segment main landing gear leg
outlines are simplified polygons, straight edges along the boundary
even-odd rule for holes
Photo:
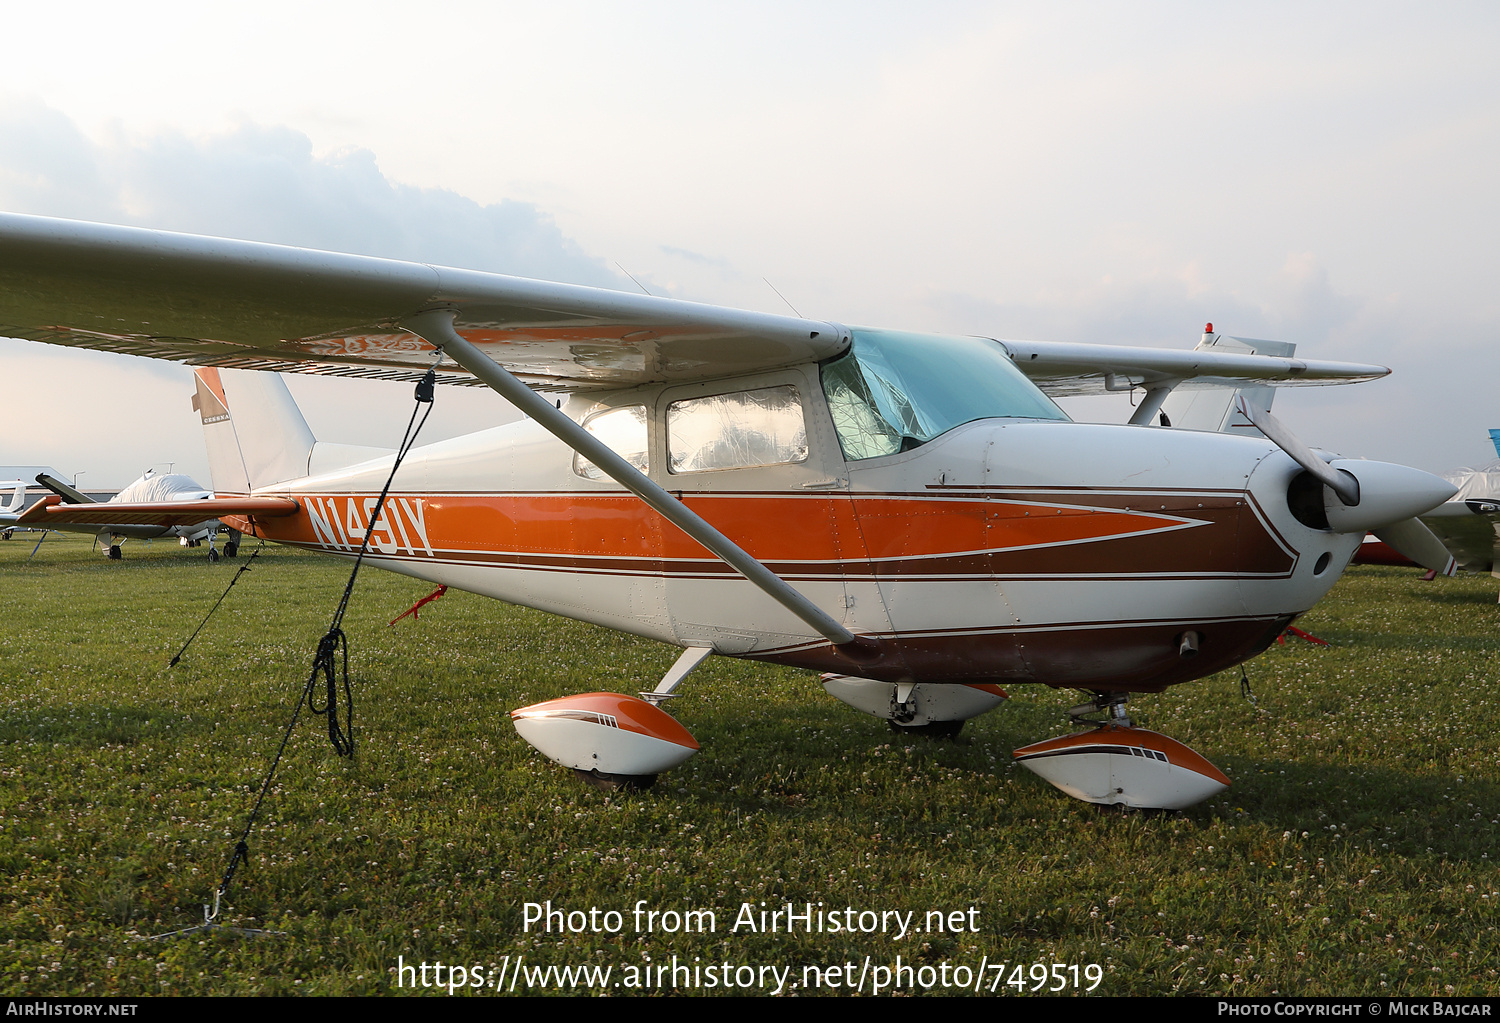
[[[1069,709],[1070,718],[1076,723],[1092,723],[1092,729],[1040,742],[1014,751],[1015,760],[1069,795],[1093,803],[1143,809],[1183,809],[1226,789],[1231,781],[1212,764],[1181,742],[1159,733],[1134,727],[1124,709],[1128,694],[1098,692],[1093,700]]]
[[[699,750],[699,745],[685,728],[658,705],[672,696],[684,678],[713,652],[709,647],[688,647],[654,690],[636,697],[606,692],[576,695],[529,706],[511,712],[516,731],[534,747],[587,782],[604,791],[640,790],[653,786],[658,773],[680,764]]]

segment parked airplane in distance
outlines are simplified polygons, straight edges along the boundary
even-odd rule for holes
[[[158,474],[150,470],[107,501],[95,501],[66,483],[46,473],[38,474],[35,481],[55,494],[25,509],[24,502],[25,481],[9,481],[0,487],[16,487],[13,497],[0,511],[0,529],[7,540],[14,529],[40,529],[94,534],[108,558],[121,559],[123,543],[129,539],[175,538],[186,547],[196,547],[207,541],[209,561],[220,560],[214,538],[224,525],[214,516],[187,522],[179,521],[182,514],[163,515],[162,505],[188,506],[212,499],[213,495],[190,477],[182,474]],[[242,534],[232,528],[224,550],[225,556],[235,557]],[[188,514],[202,514],[202,507]],[[142,509],[143,504],[157,510]]]
[[[1462,467],[1440,474],[1458,490],[1448,501],[1420,517],[1441,541],[1454,558],[1458,570],[1470,572],[1489,572],[1500,578],[1500,490],[1500,457],[1478,468]],[[1399,565],[1419,567],[1415,561],[1374,538],[1367,538],[1354,559],[1360,563]],[[1500,430],[1490,430],[1490,438],[1500,456]]]

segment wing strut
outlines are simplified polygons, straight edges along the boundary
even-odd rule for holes
[[[1160,410],[1165,399],[1179,381],[1175,380],[1170,380],[1151,385],[1129,421],[1130,425],[1138,425],[1149,426]]]
[[[589,461],[727,564],[834,645],[843,648],[873,648],[877,639],[856,636],[708,523],[549,402],[473,346],[454,330],[455,309],[436,309],[403,319],[402,326],[424,338],[564,443]]]

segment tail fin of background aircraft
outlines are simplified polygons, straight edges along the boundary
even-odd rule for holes
[[[317,442],[282,378],[275,373],[198,367],[195,371],[197,386],[192,407],[201,414],[213,488],[217,495],[246,494],[261,488],[389,455],[392,449]]]
[[[0,515],[11,514],[19,514],[24,508],[26,492],[26,482],[22,480],[10,480],[0,482],[0,488],[14,488],[13,494],[0,509]]]
[[[1492,443],[1496,449],[1497,457],[1500,457],[1500,429],[1490,429],[1489,433]]]
[[[1236,409],[1237,398],[1243,396],[1247,402],[1263,411],[1269,412],[1276,392],[1276,387],[1245,383],[1237,387],[1226,383],[1189,383],[1177,386],[1164,402],[1162,408],[1174,428],[1260,437],[1260,431]],[[1231,337],[1212,333],[1210,328],[1194,350],[1222,351],[1290,358],[1294,353],[1297,345],[1287,342]]]

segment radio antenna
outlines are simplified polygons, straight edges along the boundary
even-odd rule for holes
[[[782,300],[793,312],[799,318],[804,318],[802,315],[771,282],[767,278],[763,276],[763,280]]]

